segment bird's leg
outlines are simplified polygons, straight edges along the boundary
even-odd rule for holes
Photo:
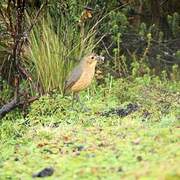
[[[74,101],[79,102],[82,106],[81,100],[80,102],[80,98],[78,93],[73,93],[73,100],[72,104],[74,105]]]
[[[74,93],[71,95],[73,95],[72,100],[72,105],[71,103],[72,109],[73,111],[77,111],[77,108],[74,107],[74,103],[77,102],[77,98],[78,100],[77,95],[78,97],[77,93],[72,92]]]
[[[86,104],[81,101],[78,93],[77,95],[77,100],[79,103],[82,109],[86,112],[88,112],[90,110],[86,105]]]
[[[88,107],[83,103],[82,102],[80,99],[79,94],[77,93],[73,93],[73,97],[72,106],[73,108],[74,103],[74,99],[77,103],[78,101],[80,105],[83,110],[87,112],[88,111],[89,111]]]
[[[73,108],[74,106],[74,101],[77,101],[78,97],[77,99],[78,94],[77,93],[73,93],[72,106]]]

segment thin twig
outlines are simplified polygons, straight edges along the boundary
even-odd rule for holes
[[[27,29],[27,34],[29,34],[33,27],[36,23],[41,11],[42,11],[42,10],[48,3],[48,1],[46,0],[47,1],[43,4],[42,4],[37,13],[35,17],[33,22],[31,24],[28,30]]]
[[[9,25],[8,29],[11,33],[12,36],[14,36],[14,30],[15,32],[13,25],[11,13],[11,0],[8,0],[7,11],[7,16],[9,21]]]

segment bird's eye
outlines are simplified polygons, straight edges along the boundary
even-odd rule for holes
[[[92,56],[91,59],[94,59],[94,56]]]

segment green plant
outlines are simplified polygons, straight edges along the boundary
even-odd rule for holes
[[[172,68],[171,79],[175,81],[176,81],[180,80],[180,74],[179,67],[176,63],[175,66],[174,64]]]
[[[170,15],[167,16],[167,21],[171,29],[172,33],[175,38],[179,37],[180,29],[180,22],[179,24],[180,20],[180,15],[176,12],[174,12],[172,16]]]
[[[42,86],[44,92],[47,92],[57,88],[62,94],[63,90],[63,84],[67,75],[69,71],[76,62],[85,54],[90,53],[94,49],[95,45],[94,37],[96,33],[94,29],[90,29],[87,33],[82,33],[72,24],[67,21],[62,15],[56,23],[56,27],[54,27],[53,20],[48,14],[47,17],[43,18],[33,30],[30,40],[31,44],[29,51],[29,58],[33,63],[34,70],[35,74],[35,77]]]

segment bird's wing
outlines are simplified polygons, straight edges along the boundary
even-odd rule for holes
[[[80,65],[78,66],[76,66],[73,70],[68,79],[66,80],[65,85],[65,91],[70,88],[76,83],[74,82],[77,82],[79,78],[80,78],[82,73],[82,69]]]

